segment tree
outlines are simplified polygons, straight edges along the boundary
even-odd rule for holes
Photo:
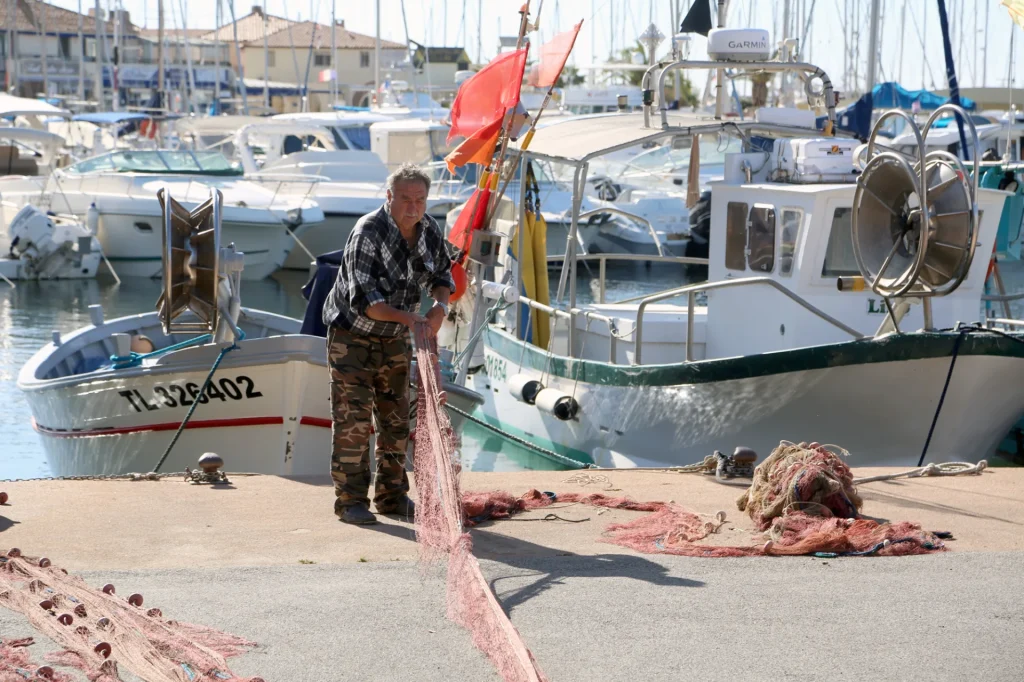
[[[564,88],[569,86],[582,85],[585,81],[585,76],[579,74],[577,67],[568,65],[566,65],[556,84],[556,88]]]

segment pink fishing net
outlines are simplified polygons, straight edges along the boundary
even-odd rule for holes
[[[64,650],[47,656],[47,662],[80,670],[91,682],[117,682],[121,680],[119,665],[148,682],[194,682],[212,680],[243,682],[262,682],[261,678],[241,678],[230,672],[226,659],[248,650],[254,643],[213,629],[164,619],[160,609],[144,609],[139,594],[126,598],[92,587],[60,568],[30,557],[6,556],[0,565],[0,604],[24,615],[32,625]],[[0,672],[14,650],[0,647]],[[54,675],[55,680],[71,679]]]
[[[447,557],[447,615],[453,621],[470,630],[473,642],[493,663],[506,682],[546,681],[531,653],[494,596],[472,552],[472,540],[465,530],[458,474],[453,458],[452,428],[442,404],[441,383],[436,353],[436,340],[424,324],[416,327],[416,351],[419,379],[416,433],[414,451],[418,501],[415,520],[422,562],[432,562]]]

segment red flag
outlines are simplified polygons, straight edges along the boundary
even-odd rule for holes
[[[501,130],[503,119],[499,119],[485,126],[474,133],[451,152],[445,158],[449,172],[454,173],[454,168],[463,166],[469,163],[476,163],[487,167],[491,162]]]
[[[489,186],[482,189],[477,188],[464,206],[456,220],[455,224],[449,232],[448,241],[463,252],[460,262],[464,259],[470,248],[473,230],[482,229],[489,202],[491,191]]]
[[[518,102],[526,62],[527,48],[499,55],[480,71],[462,84],[451,107],[451,126],[447,139],[449,143],[459,135],[468,138],[482,128],[502,119],[507,109],[515,107]]]
[[[582,24],[582,20],[571,30],[558,34],[550,41],[541,47],[539,69],[536,83],[536,87],[549,87],[555,84],[561,73],[571,51]]]

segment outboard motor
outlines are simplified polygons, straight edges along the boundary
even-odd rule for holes
[[[685,257],[702,258],[708,258],[709,252],[709,237],[711,221],[711,191],[707,190],[701,193],[698,201],[690,211],[689,215],[690,233],[690,238],[686,245],[685,252]]]

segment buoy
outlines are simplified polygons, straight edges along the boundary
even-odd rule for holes
[[[0,491],[0,505],[2,505],[6,504],[9,498],[8,494],[6,492]]]
[[[8,551],[7,556],[12,558],[16,558],[21,556],[21,550],[17,548],[10,548]]]
[[[42,666],[36,669],[36,675],[42,677],[46,679],[52,679],[54,674],[54,670],[48,666]]]
[[[68,613],[64,613],[58,616],[58,621],[62,624],[66,626],[70,626],[74,621],[74,619],[72,615]]]
[[[46,568],[51,565],[51,561],[45,557],[43,557],[38,560],[38,566],[41,568]]]
[[[128,599],[128,603],[132,605],[137,607],[141,607],[143,603],[143,595],[136,593],[131,595]]]
[[[40,607],[45,610],[49,610],[53,608],[54,604],[51,600],[44,600],[39,603]]]
[[[553,388],[544,388],[535,396],[535,404],[537,408],[554,416],[561,421],[566,421],[574,419],[579,410],[579,406],[576,400],[572,396],[566,395],[557,389]]]
[[[113,584],[107,584],[102,587],[102,591],[106,594],[111,594],[109,595],[115,594],[115,588]]]
[[[456,302],[464,295],[468,287],[468,277],[464,267],[461,263],[456,262],[451,265],[451,274],[455,287],[454,291],[450,294],[450,302]]]
[[[83,604],[79,604],[74,608],[74,612],[78,617],[83,618],[87,617],[87,610]]]
[[[94,647],[94,651],[99,654],[106,658],[110,656],[112,649],[110,644],[106,642],[100,642]]]
[[[105,617],[101,617],[97,622],[97,626],[101,629],[106,629],[110,624],[109,618]]]
[[[158,618],[162,617],[162,611],[158,608],[150,608],[145,614],[150,617]]]

